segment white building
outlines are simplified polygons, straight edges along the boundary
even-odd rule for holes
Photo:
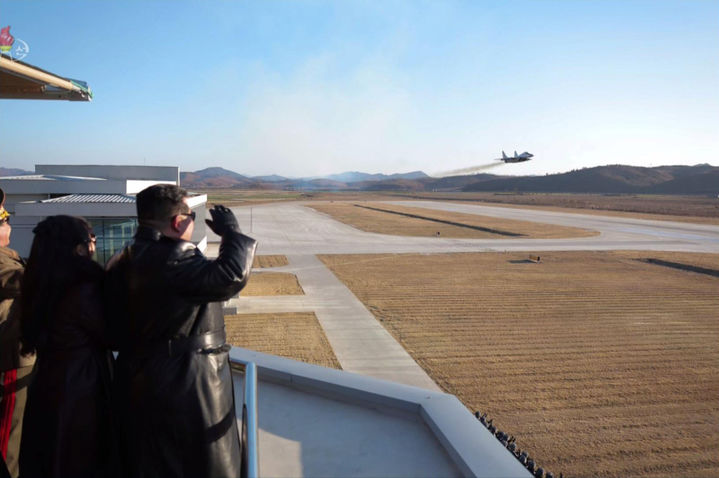
[[[35,165],[35,175],[0,177],[0,186],[6,194],[5,208],[13,215],[11,245],[21,256],[28,257],[33,237],[32,231],[36,224],[48,216],[61,214],[85,217],[89,221],[97,237],[97,258],[102,264],[134,236],[137,225],[135,194],[154,184],[179,184],[179,167],[79,165]],[[197,194],[188,198],[189,205],[196,214],[196,226],[192,239],[203,252],[207,243],[205,220],[207,195]]]

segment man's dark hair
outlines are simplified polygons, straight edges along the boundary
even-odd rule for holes
[[[189,195],[187,191],[173,184],[159,184],[148,187],[136,195],[136,201],[137,212],[139,220],[163,221],[172,218],[173,216],[187,212],[187,206],[182,200]]]

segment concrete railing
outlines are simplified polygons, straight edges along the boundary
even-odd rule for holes
[[[231,363],[255,363],[261,378],[262,385],[275,384],[310,395],[322,397],[363,408],[381,411],[389,416],[405,416],[425,424],[457,468],[459,475],[483,478],[500,478],[529,477],[533,476],[458,399],[452,395],[301,362],[233,346],[230,352]],[[363,435],[361,439],[366,441],[368,437]],[[309,461],[302,466],[309,467]],[[272,417],[268,417],[268,424]]]

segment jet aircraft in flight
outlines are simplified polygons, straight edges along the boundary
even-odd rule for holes
[[[518,155],[515,149],[514,156],[507,156],[503,150],[502,153],[502,158],[497,159],[507,163],[514,163],[526,161],[530,160],[534,155],[528,152],[523,153]]]

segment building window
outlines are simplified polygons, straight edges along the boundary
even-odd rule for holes
[[[96,236],[97,241],[96,246],[96,260],[101,264],[105,264],[113,255],[124,247],[124,245],[132,239],[136,231],[138,223],[136,218],[100,218],[88,217],[87,220],[90,224]]]

